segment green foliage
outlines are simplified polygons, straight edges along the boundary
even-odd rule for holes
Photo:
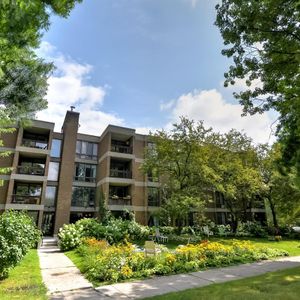
[[[248,1],[236,0],[223,0],[216,6],[217,12],[216,24],[219,28],[227,48],[222,51],[223,55],[233,58],[233,62],[225,76],[225,87],[239,80],[246,80],[246,86],[244,90],[234,94],[243,106],[245,114],[261,113],[272,108],[280,113],[280,121],[277,132],[283,147],[283,162],[286,167],[297,167],[299,177],[300,167],[300,88],[300,78],[299,74],[300,62],[300,40],[299,17],[300,3],[295,0],[266,0],[260,1],[252,0]]]
[[[126,242],[122,244],[110,246],[106,242],[86,239],[76,252],[82,259],[82,263],[81,270],[86,274],[87,278],[94,282],[116,282],[132,278],[148,277],[154,275],[164,275],[196,271],[204,268],[225,266],[231,264],[243,263],[280,256],[287,255],[286,251],[261,247],[257,247],[248,241],[227,241],[226,244],[207,241],[193,245],[191,244],[177,247],[173,253],[165,249],[160,253],[154,256],[145,256],[144,252],[140,252],[131,244]]]
[[[1,0],[0,3],[0,108],[0,134],[5,133],[12,132],[11,127],[21,120],[34,118],[35,112],[47,108],[47,102],[45,98],[47,90],[47,80],[54,67],[52,63],[47,63],[43,60],[37,57],[34,49],[39,47],[40,42],[43,32],[49,28],[51,15],[57,15],[63,17],[67,17],[77,2],[80,4],[81,0]],[[0,168],[0,173],[8,173],[10,169]],[[9,153],[1,153],[0,156],[7,155]],[[0,139],[0,146],[4,143]]]
[[[98,222],[97,220],[89,218],[85,218],[78,221],[74,224],[65,224],[59,231],[58,237],[59,241],[59,246],[61,250],[65,251],[73,249],[79,246],[82,242],[82,238],[87,237],[99,239],[104,239],[111,244],[113,244],[124,241],[126,239],[131,240],[135,240],[144,239],[148,237],[150,233],[149,228],[141,225],[134,221],[118,219],[112,218],[104,224]]]
[[[78,226],[75,224],[64,224],[62,228],[60,228],[58,235],[58,242],[59,248],[63,251],[65,251],[73,249],[79,246],[81,242],[81,238],[83,237],[83,230],[82,226]]]
[[[204,210],[205,203],[213,201],[213,193],[216,191],[223,194],[226,205],[230,212],[234,232],[238,221],[247,219],[247,207],[256,207],[257,197],[264,188],[264,185],[258,163],[259,161],[257,150],[251,139],[244,134],[234,130],[224,134],[214,133],[211,128],[205,129],[203,122],[195,123],[185,118],[181,118],[181,122],[173,127],[170,133],[163,131],[156,132],[151,138],[155,146],[148,149],[146,153],[143,169],[148,173],[150,169],[155,169],[161,177],[162,203],[159,217],[163,224],[175,226],[185,224],[191,209],[198,212],[198,219],[205,219],[200,215]]]
[[[279,162],[282,156],[282,148],[280,144],[276,143],[272,147],[268,147],[265,145],[258,146],[259,160],[260,168],[264,185],[261,195],[266,201],[267,207],[271,212],[272,216],[273,226],[278,229],[280,223],[283,224],[285,223],[290,224],[295,223],[300,217],[300,193],[298,188],[296,185],[296,180],[297,176],[294,168],[289,173],[283,174],[280,171],[281,168]]]
[[[25,212],[11,211],[5,211],[0,217],[0,278],[6,277],[10,269],[16,266],[26,254],[29,250],[37,244],[41,237],[41,233],[36,227],[33,221]]]

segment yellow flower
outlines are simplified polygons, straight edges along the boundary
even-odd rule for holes
[[[133,275],[133,271],[132,270],[128,265],[124,265],[121,269],[121,273],[124,278],[129,278]]]

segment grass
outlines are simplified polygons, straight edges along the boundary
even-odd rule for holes
[[[264,238],[238,238],[241,240],[249,240],[259,247],[264,246],[269,248],[273,248],[282,250],[286,250],[289,254],[291,256],[296,256],[300,255],[300,240],[296,240],[284,239],[283,240],[279,242],[273,241],[269,241],[268,239]],[[226,243],[226,240],[230,240],[233,238],[227,238],[223,239],[217,238],[213,238],[209,240],[216,241],[221,241],[225,243]]]
[[[298,300],[300,293],[300,267],[295,268],[282,271],[268,273],[260,276],[248,278],[220,284],[214,284],[206,287],[193,289],[174,293],[167,294],[146,299],[157,300],[199,300],[204,299],[223,300],[251,300],[255,299],[264,300],[279,300],[283,299],[288,300]]]
[[[0,299],[3,300],[19,299],[34,300],[45,300],[49,298],[46,295],[47,290],[42,281],[37,250],[34,249],[29,251],[20,264],[10,271],[9,277],[1,281],[0,282]]]

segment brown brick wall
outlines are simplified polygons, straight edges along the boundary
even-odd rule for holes
[[[16,147],[16,143],[18,134],[18,129],[14,129],[16,130],[12,133],[1,134],[1,138],[3,141],[3,147],[11,148],[15,148]]]
[[[55,226],[54,232],[57,233],[60,227],[64,224],[69,223],[70,212],[72,192],[72,184],[73,180],[76,144],[77,130],[78,130],[79,114],[77,113],[68,111],[66,115],[64,124],[63,129],[64,139],[62,145],[62,153],[60,169],[59,181],[57,197],[56,217]]]
[[[110,151],[111,139],[111,133],[108,132],[103,138],[100,143],[98,147],[99,147],[98,151],[99,155],[98,158],[100,159],[106,152]]]
[[[135,139],[134,142],[134,153],[137,158],[144,158],[145,144],[145,142],[140,140]]]
[[[104,159],[98,164],[97,169],[97,182],[104,178],[109,176],[109,167],[110,157],[107,157]]]
[[[136,222],[137,222],[143,225],[147,225],[147,221],[146,212],[139,212],[141,211],[137,212],[136,210],[135,214],[135,218]]]
[[[145,187],[136,186],[132,185],[132,205],[137,206],[145,206],[146,204],[145,193]]]
[[[132,162],[133,168],[133,178],[137,181],[143,181],[141,182],[145,181],[145,175],[142,169],[141,168],[142,164],[140,163],[134,162],[134,161]]]

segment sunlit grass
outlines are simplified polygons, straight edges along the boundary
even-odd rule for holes
[[[0,299],[3,300],[19,299],[34,300],[40,300],[49,299],[46,295],[47,290],[42,282],[42,279],[39,265],[39,261],[37,253],[37,250],[30,250],[29,252],[17,267],[16,267],[9,273],[9,277],[4,280],[0,281]]]
[[[146,299],[161,300],[199,300],[203,299],[224,300],[251,300],[255,299],[262,300],[298,300],[300,296],[300,267],[295,268],[282,271],[269,273],[255,277],[219,284],[214,284],[206,287],[193,289],[154,297]]]

